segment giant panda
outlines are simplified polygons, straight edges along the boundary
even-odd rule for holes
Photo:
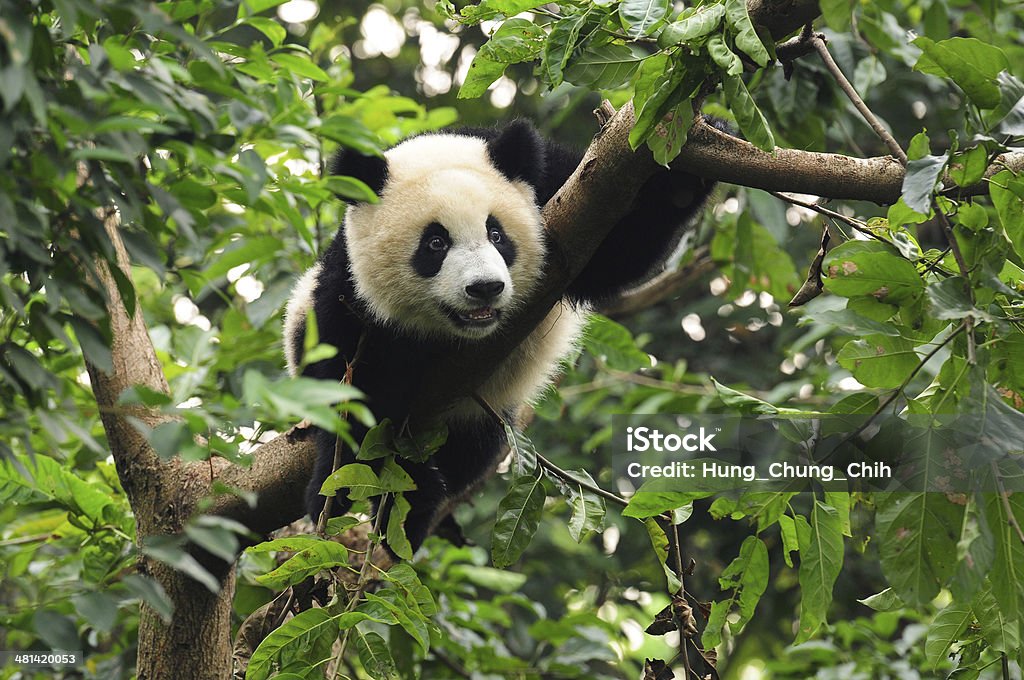
[[[386,151],[382,159],[342,148],[333,159],[331,173],[362,179],[379,198],[375,203],[350,201],[341,228],[318,262],[301,276],[286,307],[284,337],[287,365],[293,376],[300,369],[308,314],[314,313],[320,342],[337,347],[337,355],[302,368],[304,376],[341,380],[364,335],[351,376],[378,420],[388,418],[400,426],[405,421],[425,370],[438,354],[471,345],[498,332],[529,293],[545,267],[546,241],[541,209],[575,169],[584,154],[542,137],[530,122],[518,120],[496,128],[467,128],[413,137]],[[665,170],[655,174],[642,188],[625,217],[614,227],[560,302],[478,390],[478,395],[497,412],[510,416],[537,396],[551,381],[561,360],[573,350],[589,307],[640,281],[663,262],[676,245],[682,228],[702,205],[713,185],[683,171]],[[414,551],[439,521],[450,501],[465,494],[494,465],[504,442],[503,428],[471,397],[446,410],[447,441],[426,463],[400,461],[418,487],[405,495],[411,506],[404,528]],[[321,485],[334,468],[336,437],[319,429],[316,433],[318,456],[306,496],[307,511],[315,521],[324,507]],[[346,512],[352,503],[339,494],[332,505],[334,515]],[[350,432],[360,442],[367,429],[353,421]],[[345,446],[340,464],[354,462],[354,452]]]

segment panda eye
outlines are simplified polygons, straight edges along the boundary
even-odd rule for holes
[[[446,250],[448,246],[447,242],[442,238],[438,236],[433,236],[427,243],[427,247],[432,251],[436,252],[440,252]]]
[[[489,240],[494,244],[500,244],[503,240],[503,236],[500,230],[496,229],[491,229],[489,232]]]

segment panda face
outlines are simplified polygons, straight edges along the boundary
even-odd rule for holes
[[[543,240],[540,211],[535,203],[533,189],[523,181],[510,181],[491,164],[484,140],[463,135],[432,135],[411,139],[386,153],[388,173],[377,203],[352,205],[347,212],[345,226],[352,277],[359,295],[379,322],[396,325],[413,335],[476,339],[492,334],[531,290],[543,265]]]

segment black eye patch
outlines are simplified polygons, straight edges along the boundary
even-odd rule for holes
[[[451,244],[451,238],[449,233],[440,223],[432,222],[424,228],[418,247],[412,258],[411,263],[414,271],[423,278],[429,278],[437,275],[440,270]]]
[[[514,242],[508,236],[499,221],[493,216],[489,216],[486,222],[487,236],[489,240],[502,257],[505,262],[507,267],[511,267],[516,257],[516,248]]]

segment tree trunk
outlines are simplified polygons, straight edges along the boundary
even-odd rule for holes
[[[158,614],[147,605],[142,605],[139,629],[137,670],[138,680],[228,680],[231,676],[231,624],[232,602],[235,586],[235,571],[233,566],[222,580],[220,592],[215,595],[200,583],[160,563],[144,558],[139,564],[163,586],[175,607],[171,622],[167,625]]]

